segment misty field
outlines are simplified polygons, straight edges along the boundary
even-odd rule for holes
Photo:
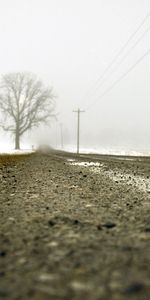
[[[36,153],[25,155],[0,155],[0,162],[0,262],[0,299],[19,300],[45,300],[49,299],[78,300],[82,299],[93,300],[125,300],[129,299],[140,300],[148,300],[150,296],[150,208],[149,204],[150,198],[150,159],[139,157],[123,157],[92,155],[78,155],[53,151],[46,154]]]

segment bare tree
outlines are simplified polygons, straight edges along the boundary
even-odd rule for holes
[[[54,115],[55,104],[54,101],[54,97],[52,93],[52,89],[45,88],[42,82],[38,80],[36,76],[30,73],[12,73],[2,76],[0,88],[0,110],[2,111],[4,118],[0,125],[5,131],[9,131],[14,135],[15,139],[15,149],[20,149],[20,137],[28,130],[42,123],[48,123]]]

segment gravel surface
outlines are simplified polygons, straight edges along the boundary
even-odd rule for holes
[[[85,155],[78,156],[61,152],[52,152],[47,154],[14,155],[0,156],[0,299],[19,300],[45,300],[49,299],[78,300],[124,300],[128,299],[139,300],[150,300],[150,294],[150,162],[150,158],[124,158],[107,156]]]

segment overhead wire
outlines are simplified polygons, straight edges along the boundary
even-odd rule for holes
[[[117,79],[111,86],[104,91],[104,93],[103,93],[93,102],[88,106],[87,105],[86,111],[90,109],[94,104],[95,106],[95,103],[101,99],[107,94],[116,86],[117,86],[119,82],[121,82],[132,70],[146,58],[150,53],[150,49],[147,49],[149,50],[145,52],[144,55],[141,56],[132,66]]]
[[[150,16],[150,11],[144,18],[137,28],[130,36],[128,39],[120,49],[115,56],[108,65],[103,72],[98,78],[91,89],[92,89],[96,88],[99,83],[99,87],[104,83],[102,82],[106,81],[105,76],[107,73],[115,63],[126,48],[142,27]],[[149,30],[150,29],[148,26],[148,29],[143,33],[141,37],[135,44],[135,46],[133,46],[134,49],[135,47],[141,40]],[[123,60],[124,60],[129,53],[128,54],[124,56]],[[131,46],[131,50],[128,51],[130,51],[132,50],[132,47]],[[119,65],[121,64],[120,62]],[[122,63],[122,60],[121,61]]]
[[[104,85],[104,84],[108,79],[110,76],[111,75],[113,74],[129,55],[143,39],[145,36],[150,30],[150,25],[143,33],[139,38],[130,48],[127,52],[115,66],[113,70],[111,71],[107,77],[108,78],[104,78],[104,80],[102,80],[100,84],[94,89],[97,90]]]

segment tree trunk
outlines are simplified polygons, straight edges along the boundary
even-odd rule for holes
[[[16,129],[15,138],[15,148],[16,150],[20,149],[20,138],[19,131],[20,130]]]

